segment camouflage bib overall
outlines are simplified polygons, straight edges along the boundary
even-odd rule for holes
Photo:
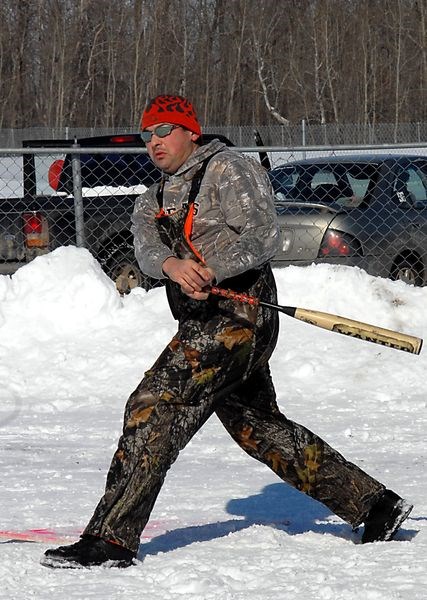
[[[130,397],[126,406],[123,431],[107,477],[106,491],[84,533],[116,542],[137,552],[140,535],[147,522],[167,472],[181,450],[214,412],[235,441],[250,455],[268,466],[283,480],[327,505],[331,510],[356,527],[385,488],[342,456],[308,429],[287,419],[277,407],[268,361],[276,344],[278,332],[277,311],[237,304],[230,300],[210,296],[207,301],[196,301],[183,294],[177,284],[168,281],[166,285],[169,304],[178,324],[178,331]],[[194,200],[199,185],[196,180],[189,197],[188,206],[170,215],[163,214],[161,205],[157,220],[157,226],[162,240],[177,257],[204,260],[191,245],[191,220],[194,215]],[[222,287],[249,293],[269,302],[276,302],[276,287],[269,264],[220,283]],[[204,176],[202,170],[195,178]]]

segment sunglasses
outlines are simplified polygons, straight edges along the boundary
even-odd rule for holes
[[[153,131],[142,131],[140,135],[144,143],[150,143],[153,135],[155,135],[160,138],[164,138],[171,134],[174,129],[181,128],[181,125],[163,124],[155,127]]]

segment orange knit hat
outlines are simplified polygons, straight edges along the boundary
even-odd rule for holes
[[[174,95],[159,95],[150,101],[142,114],[141,123],[142,131],[148,127],[162,123],[167,123],[179,125],[201,136],[201,127],[198,121],[196,113],[194,108],[190,101],[183,97]]]

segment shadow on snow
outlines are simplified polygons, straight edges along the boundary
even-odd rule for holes
[[[232,533],[246,529],[254,525],[262,525],[286,532],[289,536],[310,532],[329,535],[359,543],[361,534],[332,513],[322,504],[283,483],[266,485],[260,493],[249,497],[229,500],[226,507],[228,513],[237,517],[226,521],[199,525],[190,525],[165,532],[140,545],[138,557],[141,561],[146,556],[178,549],[196,542],[208,541],[227,536]],[[394,539],[398,541],[407,541],[415,537],[418,531],[410,530],[400,530]]]

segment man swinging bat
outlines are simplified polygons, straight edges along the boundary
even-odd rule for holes
[[[216,285],[254,296],[270,304],[278,302],[270,261],[277,251],[279,240],[272,190],[266,172],[254,160],[226,147],[217,140],[201,146],[201,129],[192,104],[180,96],[161,95],[153,99],[144,111],[141,124],[142,134],[151,159],[163,172],[162,180],[137,199],[133,217],[136,256],[143,272],[153,277],[165,279],[169,304],[178,324],[177,332],[129,398],[125,411],[123,431],[107,477],[105,492],[79,541],[74,544],[47,550],[41,562],[49,567],[131,566],[136,558],[141,533],[147,523],[167,472],[179,453],[214,412],[227,431],[244,451],[270,468],[285,482],[322,503],[354,527],[364,524],[363,543],[391,539],[412,508],[410,504],[352,463],[307,428],[288,419],[278,409],[268,362],[278,339],[278,312],[260,305],[242,304],[211,294],[209,289]]]

